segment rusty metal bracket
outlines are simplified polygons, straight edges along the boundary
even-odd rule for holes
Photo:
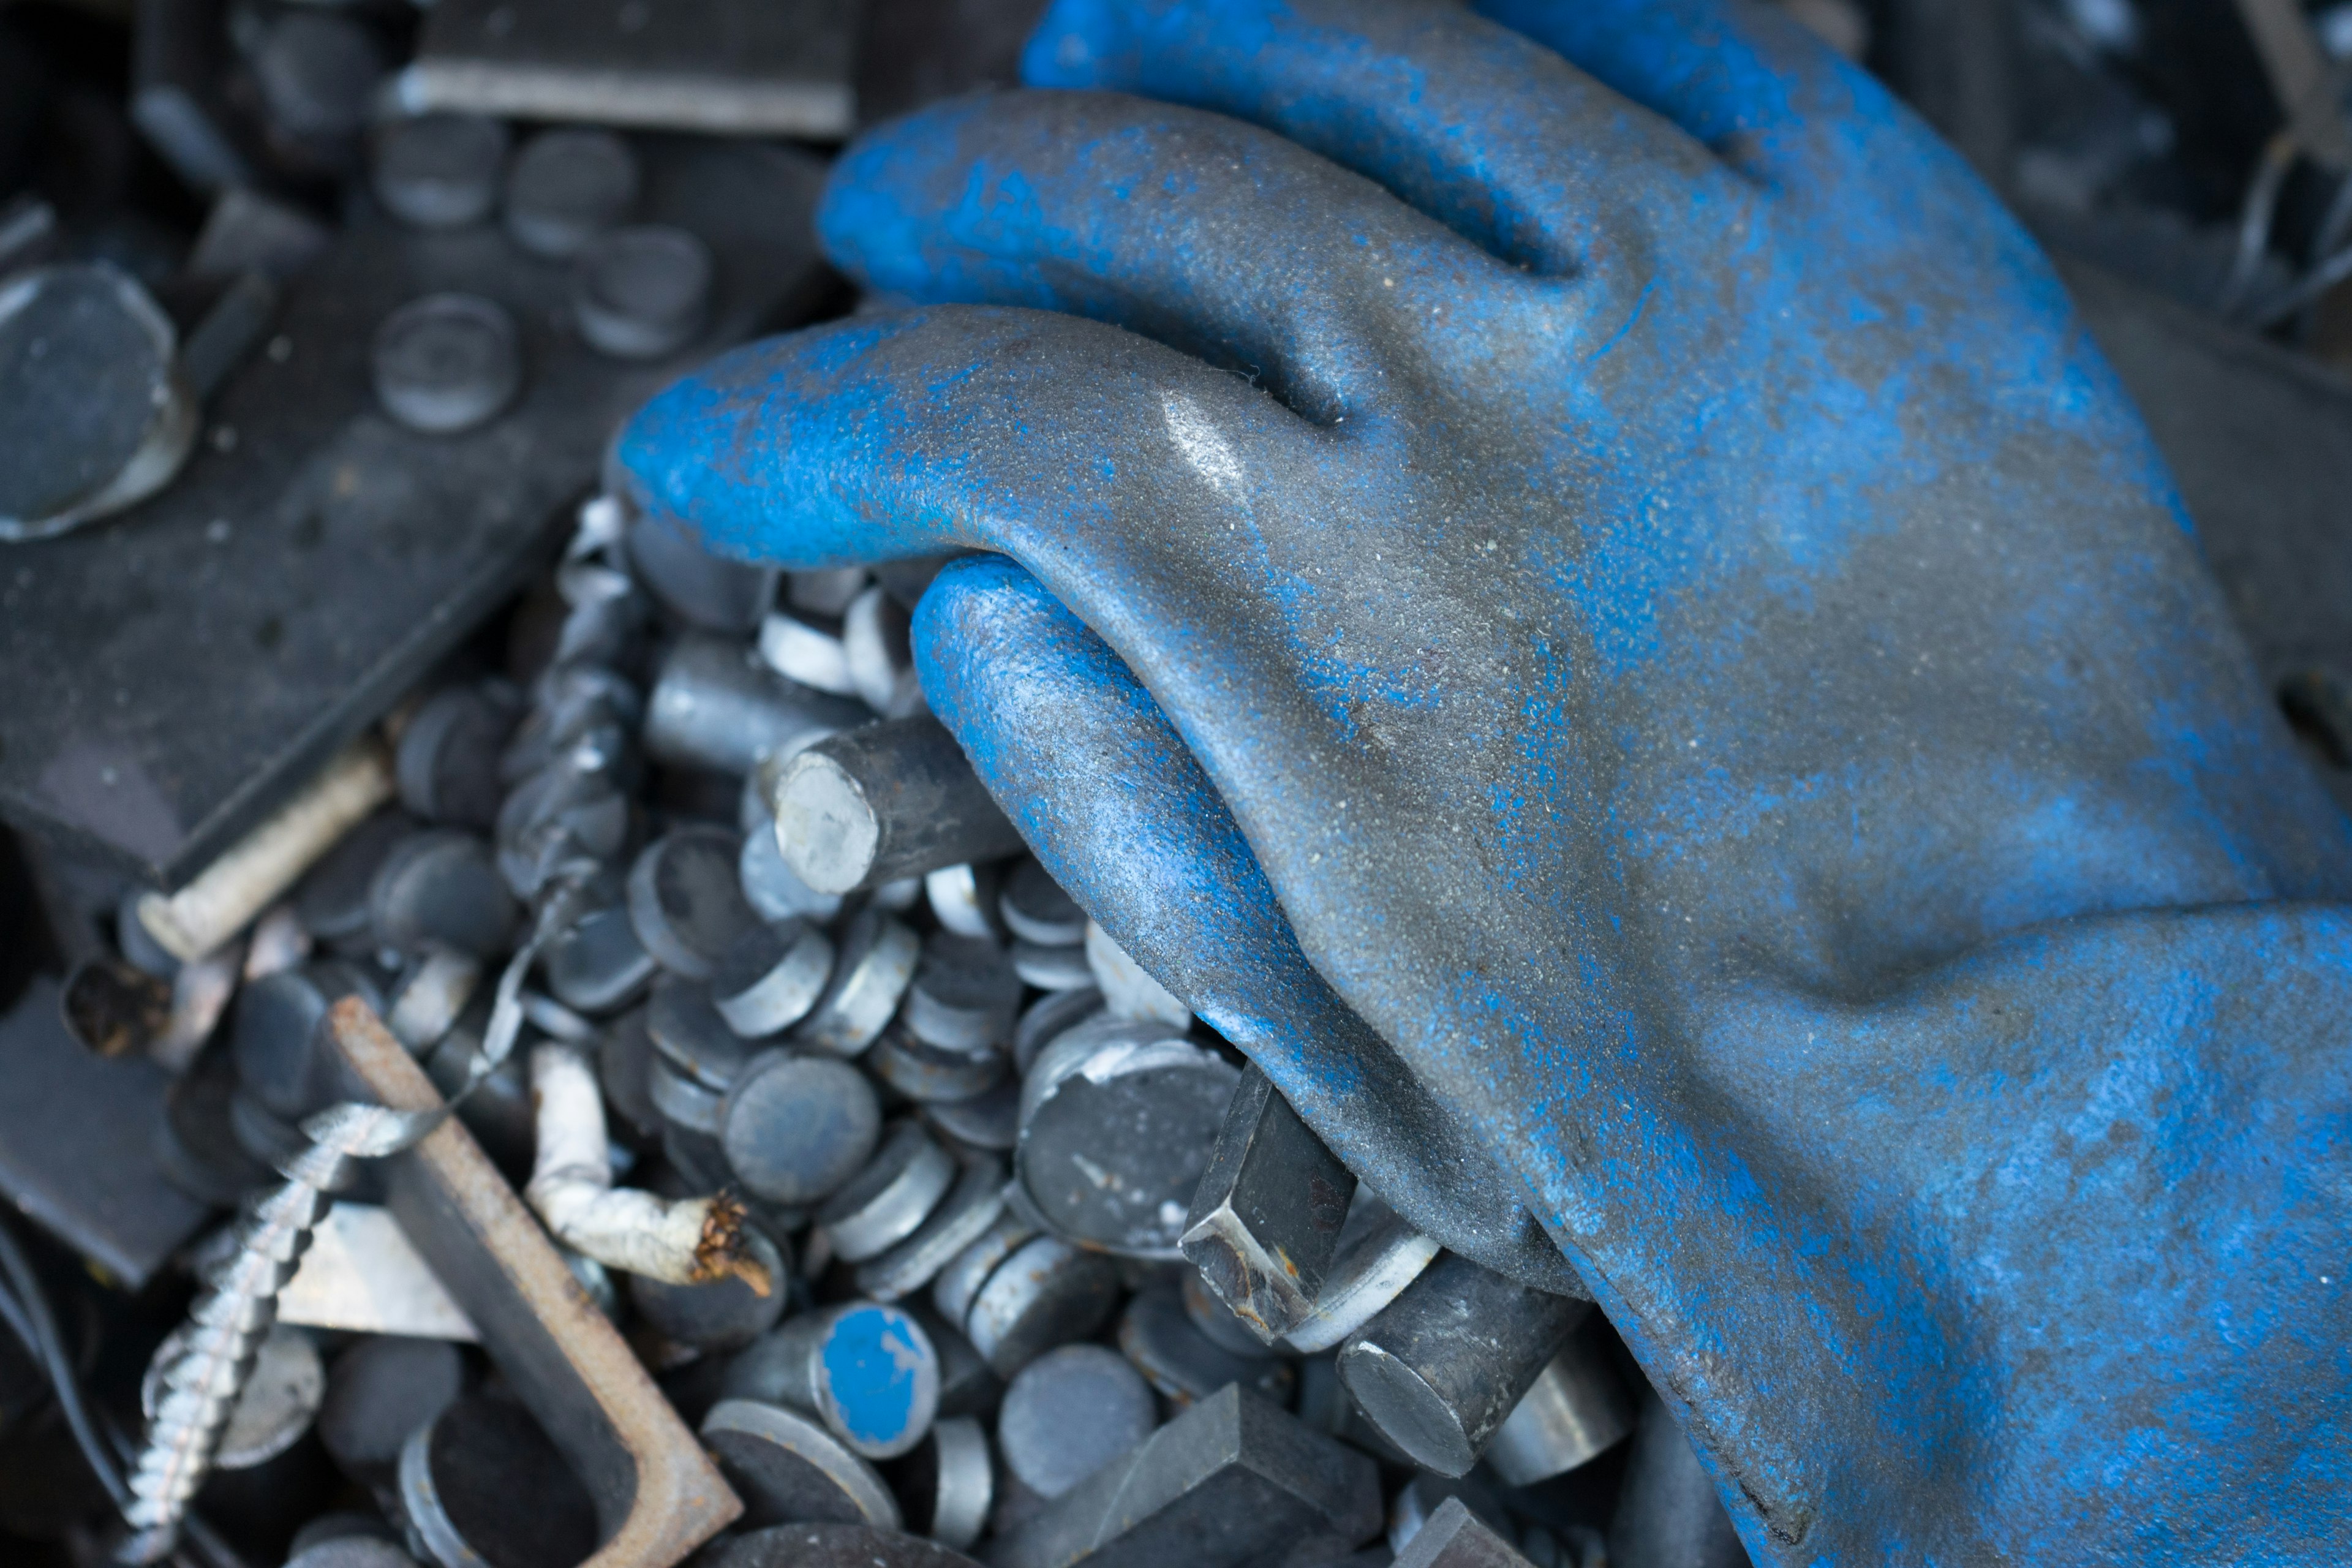
[[[603,1543],[582,1568],[668,1568],[742,1513],[742,1504],[616,1331],[580,1286],[535,1218],[461,1124],[452,1119],[408,1151],[386,1160],[387,1207],[478,1330],[489,1355],[594,1498]],[[349,999],[334,1010],[331,1032],[356,1081],[376,1101],[399,1110],[431,1110],[442,1100],[424,1071],[363,1005]]]

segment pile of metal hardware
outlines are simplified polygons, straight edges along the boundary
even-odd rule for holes
[[[809,222],[832,147],[876,115],[1008,77],[1035,5],[828,0],[573,6],[562,0],[147,0],[0,5],[0,1558],[25,1564],[467,1568],[866,1566],[1727,1568],[1746,1561],[1707,1475],[1601,1314],[1444,1252],[1346,1170],[1257,1070],[1116,945],[1043,868],[922,700],[908,622],[940,561],[787,574],[718,558],[595,491],[611,433],[656,388],[729,345],[856,306],[818,258]],[[2314,89],[2352,55],[2352,8],[2021,0],[1979,34],[1927,4],[1809,1],[1791,10],[1915,96],[2044,236],[2175,463],[2220,574],[2297,727],[2352,794],[2352,554],[2336,536],[2352,388],[2331,378],[2352,235],[2344,93]]]

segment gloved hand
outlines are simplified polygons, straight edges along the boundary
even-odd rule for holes
[[[1685,1420],[1759,1562],[2288,1562],[2336,1552],[2347,1515],[2347,1051],[2352,842],[2263,695],[2147,437],[2032,244],[1953,155],[1878,88],[1771,12],[1729,0],[1063,0],[1028,49],[1026,91],[947,105],[868,134],[840,163],[821,221],[837,263],[910,306],[752,346],[665,393],[623,435],[616,476],[640,505],[744,556],[807,567],[973,546],[1002,555],[943,572],[918,616],[924,687],[1055,872],[1128,948],[1250,1052],[1356,1167],[1446,1243],[1534,1279],[1555,1244]]]

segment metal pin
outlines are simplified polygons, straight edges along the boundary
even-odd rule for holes
[[[373,138],[372,185],[383,208],[404,223],[427,229],[461,227],[486,220],[496,205],[509,139],[504,124],[488,117],[439,113],[391,121],[377,129]]]
[[[1044,947],[1072,947],[1086,941],[1087,920],[1086,913],[1034,858],[1024,858],[1006,878],[998,905],[1005,925],[1021,940]]]
[[[665,762],[738,775],[750,773],[763,757],[801,748],[862,719],[854,705],[784,680],[762,665],[742,646],[715,636],[698,633],[682,636],[662,662],[650,700],[643,736],[648,754]]]
[[[955,1181],[956,1163],[934,1144],[918,1123],[905,1121],[893,1130],[871,1163],[821,1207],[815,1219],[827,1234],[835,1256],[851,1263],[876,1257],[915,1232]]]
[[[740,934],[714,975],[711,988],[716,1009],[730,1029],[746,1039],[766,1038],[800,1021],[815,1005],[830,976],[834,956],[833,942],[823,932],[794,920],[777,925],[755,924]]]
[[[807,615],[779,612],[769,614],[761,623],[757,644],[761,658],[774,671],[799,685],[841,697],[855,698],[859,695],[837,626],[822,625]]]
[[[1111,1019],[1070,1030],[1041,1055],[1024,1079],[1020,1139],[1014,1164],[1023,1189],[1060,1234],[1122,1256],[1166,1261],[1178,1258],[1189,1209],[1241,1074],[1217,1053],[1152,1024]]]
[[[932,1282],[931,1301],[942,1319],[961,1331],[965,1324],[972,1303],[991,1275],[1011,1256],[1038,1234],[1035,1224],[1007,1209],[943,1267]]]
[[[869,1523],[896,1530],[901,1521],[896,1500],[873,1468],[812,1416],[778,1405],[743,1399],[723,1399],[712,1407],[700,1425],[700,1436],[745,1505],[744,1524],[754,1528],[781,1521]]]
[[[1082,945],[1044,947],[1024,941],[1013,942],[1010,957],[1013,970],[1024,984],[1047,992],[1063,993],[1084,990],[1099,998],[1095,972]]]
[[[562,129],[540,132],[524,144],[515,158],[507,179],[504,216],[507,232],[518,246],[533,256],[565,260],[580,253],[594,237],[622,223],[637,204],[641,177],[635,154],[622,138],[599,130]]]
[[[843,645],[848,675],[861,699],[876,712],[887,719],[901,719],[923,711],[924,700],[913,666],[908,611],[877,585],[860,594],[844,612]]]
[[[968,1338],[999,1376],[1011,1377],[1040,1353],[1093,1333],[1110,1313],[1118,1294],[1118,1270],[1104,1255],[1079,1250],[1056,1237],[1039,1236],[1022,1245],[991,1273],[973,1296],[963,1324]]]
[[[856,1068],[835,1059],[772,1049],[751,1058],[730,1090],[718,1119],[718,1134],[730,1167],[747,1190],[770,1202],[790,1205],[813,1204],[836,1192],[868,1163],[877,1142],[881,1116],[872,1087]]]
[[[635,576],[661,605],[688,625],[708,631],[740,637],[754,628],[773,597],[777,574],[773,569],[756,567],[713,555],[680,530],[649,517],[639,517],[629,525],[625,537],[627,557]],[[749,650],[730,643],[729,656],[745,663],[753,658]]]
[[[772,826],[763,809],[744,829],[745,838],[738,863],[739,882],[747,900],[761,919],[776,925],[793,918],[828,923],[839,914],[843,900],[839,895],[817,893],[802,882],[784,862]]]
[[[895,1458],[914,1449],[929,1430],[938,1405],[940,1360],[920,1325],[902,1310],[859,1300],[805,1313],[773,1330],[734,1357],[720,1385],[721,1397],[788,1405],[816,1415],[854,1452],[868,1459]]]
[[[385,58],[373,33],[350,16],[310,11],[282,12],[268,24],[250,58],[251,69],[264,109],[274,127],[289,139],[311,144],[314,157],[331,163],[341,145],[359,132],[378,84],[385,71]]]
[[[1507,1485],[1523,1488],[1582,1466],[1633,1431],[1639,1405],[1591,1333],[1592,1320],[1584,1331],[1575,1335],[1550,1362],[1497,1430],[1486,1451],[1486,1460]]]
[[[843,1057],[855,1057],[873,1043],[892,1018],[912,978],[921,943],[913,932],[877,909],[867,908],[854,917],[840,937],[833,975],[824,993],[797,1033],[796,1039],[810,1047]]]
[[[795,610],[838,619],[869,583],[869,574],[864,566],[797,571],[788,574],[786,601]]]
[[[1329,1271],[1356,1180],[1304,1122],[1263,1072],[1253,1065],[1243,1074],[1218,1134],[1208,1167],[1193,1194],[1181,1250],[1235,1315],[1270,1345],[1308,1317]]]
[[[1143,1376],[1122,1356],[1101,1346],[1066,1345],[1038,1357],[1011,1379],[997,1422],[998,1443],[1007,1468],[1034,1492],[1047,1500],[1059,1497],[1146,1440],[1158,1425],[1156,1404]]]
[[[1022,847],[1021,837],[990,797],[949,731],[935,719],[919,716],[829,736],[793,756],[777,770],[770,800],[784,859],[804,884],[822,892],[846,893],[927,873],[945,866],[999,858]]]
[[[740,846],[730,832],[718,827],[688,826],[675,829],[643,850],[632,866],[627,883],[627,902],[633,927],[641,943],[658,963],[676,974],[701,982],[710,979],[737,940],[757,921],[742,896],[735,871]]]
[[[1004,1171],[999,1163],[988,1161],[964,1168],[952,1188],[916,1231],[884,1252],[860,1263],[856,1277],[858,1289],[868,1298],[887,1302],[898,1300],[929,1284],[949,1264],[994,1225],[1003,1211]]]
[[[444,436],[459,434],[484,426],[506,409],[520,391],[522,378],[521,349],[515,323],[502,305],[478,296],[451,292],[423,297],[395,310],[378,328],[371,347],[371,368],[377,401],[396,422],[418,434]]]
[[[1591,1309],[1591,1303],[1528,1289],[1454,1254],[1442,1257],[1340,1349],[1339,1373],[1366,1415],[1418,1464],[1444,1475],[1463,1476],[1477,1462],[1496,1431]]]

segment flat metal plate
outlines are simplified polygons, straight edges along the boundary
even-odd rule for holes
[[[416,58],[396,79],[394,94],[408,110],[449,110],[515,117],[734,134],[835,139],[846,135],[855,123],[850,0],[635,0],[589,6],[564,0],[441,0],[430,8]]]
[[[55,540],[0,549],[0,816],[167,890],[187,879],[367,725],[485,618],[554,545],[569,503],[594,484],[604,443],[619,420],[665,382],[734,341],[806,314],[824,287],[809,221],[824,166],[807,154],[758,143],[645,138],[646,221],[675,223],[701,236],[719,261],[712,324],[700,340],[665,361],[628,364],[594,354],[570,324],[568,269],[523,256],[494,227],[433,235],[380,226],[346,235],[296,286],[269,351],[255,355],[208,411],[206,439],[176,483],[140,509]],[[456,437],[420,437],[395,425],[376,408],[367,371],[371,337],[382,317],[408,300],[446,289],[488,296],[511,310],[523,338],[526,384],[515,407],[485,427]]]

